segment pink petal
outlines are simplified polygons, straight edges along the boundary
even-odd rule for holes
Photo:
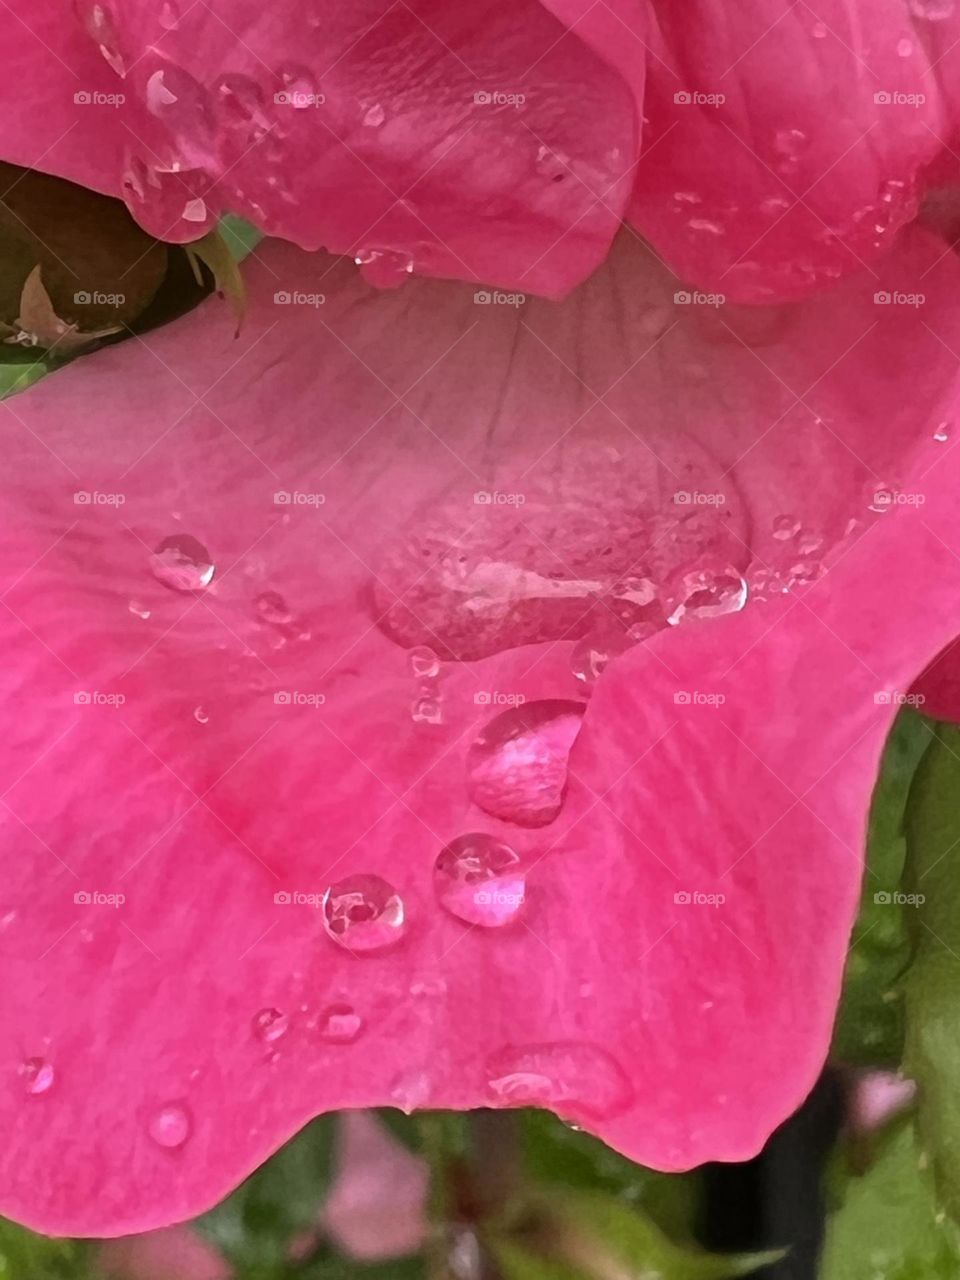
[[[413,280],[399,293],[375,293],[344,263],[269,245],[250,274],[250,322],[239,344],[224,313],[209,305],[164,330],[92,356],[7,403],[0,672],[7,715],[0,756],[7,857],[0,916],[6,1085],[0,1093],[0,1211],[50,1232],[128,1233],[191,1217],[216,1202],[313,1114],[335,1108],[542,1104],[578,1121],[636,1160],[666,1169],[750,1156],[811,1087],[826,1052],[858,887],[866,811],[894,696],[956,632],[958,455],[931,438],[956,387],[958,265],[929,234],[913,231],[877,272],[766,318],[760,346],[738,341],[752,317],[691,304],[632,237],[567,304],[474,305],[472,287]],[[581,643],[631,627],[651,638],[617,658],[597,682],[575,743],[560,817],[545,827],[512,825],[471,804],[465,775],[471,742],[506,706],[583,697],[570,665]],[[463,832],[488,833],[516,849],[529,869],[522,908],[504,928],[468,927],[433,895],[435,857]],[[325,934],[319,903],[331,882],[365,877],[380,902],[387,949],[355,955]],[[665,628],[663,613],[706,564],[748,574],[756,597],[738,614]],[[922,281],[925,307],[874,304],[874,292],[915,292]]]
[[[245,215],[270,234],[356,256],[376,284],[399,284],[409,272],[466,279],[551,295],[564,294],[605,256],[629,197],[638,136],[634,101],[620,77],[534,0],[494,0],[466,11],[435,0],[399,5],[383,0],[350,6],[285,4],[265,10],[252,0],[233,0],[217,9],[170,0],[118,4],[111,0],[77,0],[78,18],[46,0],[25,19],[9,8],[0,17],[0,28],[19,74],[7,79],[9,131],[6,157],[124,196],[138,222],[163,240],[193,241],[226,209]],[[39,83],[44,102],[26,101],[21,84]],[[120,105],[103,99],[104,92],[123,96]]]
[[[99,1247],[97,1256],[98,1266],[105,1280],[229,1280],[232,1272],[217,1251],[188,1226],[176,1226],[106,1242]]]
[[[383,1124],[372,1115],[360,1112],[346,1112],[340,1120],[339,1165],[337,1175],[325,1202],[321,1222],[341,1250],[358,1259],[377,1260],[416,1252],[422,1244],[426,1229],[426,1202],[428,1175],[426,1164],[393,1139]]]
[[[682,277],[704,289],[741,302],[766,302],[805,295],[869,264],[886,252],[896,230],[916,214],[919,171],[947,142],[942,48],[930,46],[929,33],[943,24],[910,19],[905,0],[833,0],[818,6],[749,2],[734,7],[705,0],[692,8],[656,2],[658,35],[653,38],[644,111],[648,121],[630,217]]]

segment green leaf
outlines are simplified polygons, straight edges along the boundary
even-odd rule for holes
[[[906,852],[904,817],[909,791],[920,760],[932,741],[932,730],[927,720],[908,708],[900,713],[888,739],[870,809],[867,848],[867,862],[860,908],[849,951],[832,1051],[834,1058],[858,1065],[899,1065],[903,1053],[904,1025],[902,978],[912,950],[904,906],[895,901],[904,871]]]
[[[549,1258],[509,1240],[493,1238],[486,1242],[504,1280],[588,1280],[588,1273],[559,1260]]]
[[[236,317],[238,333],[242,324],[246,306],[246,292],[238,261],[218,227],[201,238],[184,247],[192,263],[201,263],[208,268],[214,278],[215,288],[230,304]]]
[[[951,1214],[960,1221],[960,803],[960,729],[942,724],[917,774],[908,812],[909,877],[906,887],[918,905],[906,908],[916,949],[906,982],[907,1039],[905,1069],[920,1085],[919,1121],[921,1134],[931,1154],[940,1194]]]
[[[36,359],[29,362],[20,361],[15,363],[0,362],[0,400],[24,390],[44,376],[49,370],[44,360]]]
[[[263,237],[261,232],[255,227],[243,219],[231,214],[226,214],[219,223],[219,230],[231,253],[237,262],[241,261],[250,254]]]
[[[884,1137],[878,1158],[865,1173],[848,1177],[840,1205],[829,1217],[819,1280],[911,1280],[954,1280],[960,1273],[960,1235],[936,1204],[932,1177],[920,1150],[913,1121],[899,1122]]]
[[[311,1122],[217,1207],[196,1221],[197,1228],[226,1254],[242,1276],[267,1275],[285,1262],[290,1244],[297,1235],[313,1226],[332,1171],[334,1115],[327,1115]]]
[[[89,1262],[90,1245],[82,1241],[54,1239],[36,1234],[14,1223],[0,1218],[0,1280],[86,1280],[92,1273]]]

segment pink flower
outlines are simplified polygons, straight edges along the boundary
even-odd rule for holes
[[[416,278],[379,293],[346,261],[271,242],[248,272],[249,320],[238,343],[215,303],[145,338],[99,352],[7,403],[0,636],[6,729],[0,751],[7,853],[0,921],[6,1061],[0,1211],[50,1232],[105,1234],[146,1230],[195,1215],[221,1198],[313,1114],[334,1108],[548,1105],[641,1162],[666,1170],[751,1155],[808,1091],[825,1057],[858,889],[866,810],[884,737],[912,679],[956,634],[958,456],[949,438],[960,348],[957,261],[937,236],[911,225],[912,186],[948,111],[927,67],[953,21],[929,22],[896,62],[923,74],[932,114],[872,113],[873,78],[842,79],[842,59],[865,60],[854,10],[796,33],[797,9],[758,21],[758,49],[704,8],[697,42],[639,8],[557,4],[464,11],[443,6],[346,16],[238,4],[226,15],[134,5],[86,12],[106,56],[50,8],[1,21],[46,96],[39,109],[11,109],[17,158],[117,191],[129,132],[154,157],[175,146],[189,168],[139,176],[150,228],[187,238],[159,215],[188,193],[198,230],[224,199],[306,245],[360,252],[369,277],[464,276],[469,284]],[[755,274],[732,270],[756,235],[764,152],[746,173],[712,103],[679,103],[675,131],[663,127],[669,51],[698,95],[732,77],[741,130],[797,129],[785,156],[799,186],[830,175],[764,242]],[[279,74],[280,159],[256,151],[228,166],[207,88],[262,61]],[[591,277],[560,305],[517,294],[562,294],[604,257],[633,183],[634,112],[646,68],[659,121],[632,206],[656,253],[627,230]],[[870,204],[882,181],[906,184],[886,205],[885,257],[850,234],[854,262],[819,241],[816,220]],[[892,76],[887,47],[910,23],[892,3],[870,19],[880,86]],[[704,174],[721,235],[667,211]],[[77,68],[84,93],[130,92],[127,103],[62,107],[60,59]],[[831,276],[831,291],[759,313],[717,299],[795,296]],[[473,102],[475,70],[492,93],[530,93],[527,104]],[[840,95],[829,135],[819,121],[824,81]],[[323,94],[325,113],[281,96]]]

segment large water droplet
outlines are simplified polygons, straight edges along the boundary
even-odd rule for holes
[[[46,1059],[42,1057],[33,1057],[25,1060],[21,1065],[19,1070],[24,1082],[25,1091],[32,1096],[38,1096],[44,1094],[53,1086],[55,1079],[55,1070],[52,1064]]]
[[[538,1105],[551,1108],[573,1117],[583,1116],[603,1119],[622,1112],[631,1104],[633,1092],[624,1071],[609,1053],[594,1045],[576,1042],[553,1042],[505,1049],[491,1056],[486,1063],[489,1093],[495,1104],[502,1107]]]
[[[497,715],[473,742],[467,756],[467,784],[471,800],[492,816],[524,826],[542,826],[552,821],[560,811],[566,784],[569,753],[582,724],[583,703],[557,699],[529,702]]]
[[[363,1028],[363,1020],[353,1007],[346,1003],[336,1003],[327,1007],[321,1012],[318,1022],[318,1033],[321,1039],[328,1043],[341,1044],[351,1043],[357,1039]]]
[[[168,588],[181,592],[194,592],[204,590],[214,578],[215,566],[206,547],[193,536],[177,534],[162,540],[151,558],[151,568],[155,577]]]
[[[270,125],[265,97],[259,85],[247,76],[235,73],[229,73],[222,76],[214,85],[214,108],[218,121],[224,128],[241,133],[246,144],[265,134]]]
[[[323,926],[330,939],[356,953],[372,953],[393,945],[401,938],[405,928],[404,906],[396,890],[385,880],[375,874],[357,874],[331,885],[324,894],[322,906]]]
[[[456,838],[441,851],[435,863],[433,880],[435,892],[439,902],[448,912],[467,923],[488,927],[500,927],[513,921],[523,907],[525,899],[525,879],[520,867],[520,856],[509,846],[486,833],[469,833]]]
[[[683,621],[714,618],[739,611],[745,606],[748,593],[747,582],[735,568],[727,566],[722,568],[702,567],[694,568],[678,575],[665,594],[665,604],[669,625],[676,625]]]
[[[265,1043],[273,1043],[285,1035],[289,1027],[289,1018],[278,1010],[274,1008],[262,1008],[254,1017],[252,1021],[252,1030],[255,1038]]]
[[[356,254],[355,261],[360,268],[363,279],[375,288],[384,289],[393,289],[399,287],[413,273],[414,263],[412,255],[408,252],[391,248],[365,247]]]
[[[192,1120],[189,1112],[184,1104],[177,1102],[172,1102],[164,1105],[157,1110],[149,1121],[148,1130],[150,1137],[161,1147],[172,1150],[181,1147],[188,1139],[192,1130]]]

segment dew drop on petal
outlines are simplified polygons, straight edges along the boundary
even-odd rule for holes
[[[391,884],[375,874],[358,874],[334,883],[323,893],[322,918],[324,930],[333,941],[354,952],[369,953],[382,950],[397,943],[405,931],[405,914],[402,900]]]
[[[823,546],[824,538],[815,532],[809,531],[801,535],[797,541],[797,549],[801,556],[808,556],[819,550]]]
[[[185,202],[183,208],[181,215],[183,219],[187,221],[200,223],[205,222],[209,219],[209,212],[206,203],[202,198],[197,197]]]
[[[773,537],[779,540],[784,541],[791,539],[798,533],[801,527],[801,523],[794,515],[784,514],[776,517],[772,526]]]
[[[413,273],[414,263],[412,255],[404,251],[390,248],[364,247],[355,256],[355,262],[359,266],[362,277],[369,284],[378,289],[391,289],[399,287]]]
[[[811,35],[816,39],[824,39],[828,33],[828,26],[823,22],[818,20],[811,29]]]
[[[347,1003],[335,1003],[325,1008],[320,1014],[318,1024],[318,1033],[321,1039],[328,1043],[341,1044],[351,1043],[357,1039],[363,1029],[363,1020],[353,1007]]]
[[[912,55],[914,47],[913,41],[907,37],[903,37],[897,41],[896,49],[897,55],[902,58],[908,58]]]
[[[380,127],[384,122],[386,114],[382,104],[375,104],[364,113],[363,122],[364,126],[374,128]]]
[[[748,587],[744,578],[735,568],[728,566],[720,569],[706,568],[695,568],[679,574],[667,594],[666,605],[668,609],[667,618],[670,625],[677,625],[683,621],[715,618],[742,610],[747,600]]]
[[[159,13],[159,22],[162,28],[167,31],[173,31],[177,29],[179,25],[181,15],[179,5],[173,0],[163,0]]]
[[[511,923],[522,909],[525,899],[525,878],[520,866],[520,857],[511,847],[487,833],[469,833],[455,838],[439,854],[434,867],[433,884],[439,904],[457,918],[471,924],[495,928]]]
[[[124,77],[126,72],[125,61],[120,51],[115,20],[110,8],[107,4],[88,0],[76,0],[75,8],[78,16],[86,32],[97,44],[101,54],[117,75]]]
[[[173,63],[166,63],[156,69],[147,77],[144,93],[147,110],[177,133],[190,135],[197,130],[206,128],[209,124],[210,103],[205,89],[193,76]]]
[[[943,443],[949,440],[953,424],[949,421],[944,421],[939,423],[934,434],[934,440]]]
[[[492,816],[524,826],[537,827],[554,821],[560,810],[566,785],[569,753],[582,725],[584,704],[570,700],[552,699],[526,703],[495,716],[472,743],[467,756],[467,789],[472,801]]]
[[[955,9],[955,0],[909,0],[910,12],[916,17],[927,21],[936,22],[945,20],[951,16]]]
[[[425,680],[432,680],[438,676],[440,669],[440,660],[437,654],[430,648],[426,646],[415,646],[408,651],[408,658],[411,670],[415,678]]]
[[[800,156],[809,144],[808,136],[802,130],[795,128],[787,128],[776,131],[774,138],[774,145],[776,150],[780,155],[791,159],[795,159]]]
[[[257,1039],[265,1043],[273,1043],[285,1035],[289,1027],[289,1020],[287,1016],[275,1008],[268,1007],[259,1010],[252,1020],[252,1032]]]
[[[416,723],[437,724],[442,723],[442,705],[440,699],[431,694],[422,694],[414,700],[411,709],[411,718]]]
[[[182,1103],[172,1102],[161,1106],[151,1118],[148,1127],[149,1136],[160,1146],[167,1149],[175,1149],[183,1146],[189,1137],[192,1129],[192,1122],[189,1111]]]
[[[151,611],[140,602],[136,600],[131,600],[128,604],[128,611],[132,614],[144,620],[148,620],[151,616]]]
[[[254,601],[254,607],[257,614],[262,620],[272,625],[279,626],[286,626],[292,621],[293,615],[282,595],[275,591],[269,590],[258,594]]]
[[[571,666],[574,676],[588,688],[592,687],[604,672],[610,661],[632,647],[631,640],[626,637],[612,634],[608,636],[587,636],[575,644],[571,653]]]
[[[41,1057],[34,1057],[24,1060],[19,1069],[24,1082],[25,1091],[32,1096],[39,1096],[49,1091],[55,1080],[55,1069],[49,1061]]]
[[[195,707],[193,712],[193,716],[197,723],[202,724],[207,724],[209,721],[209,715],[202,704]]]
[[[317,83],[313,73],[306,67],[298,64],[288,63],[279,68],[277,73],[287,95],[287,104],[298,110],[314,107],[317,101]]]
[[[180,592],[194,592],[204,590],[214,578],[215,567],[208,550],[200,541],[190,535],[177,534],[162,540],[151,557],[151,568],[154,575],[163,585]]]
[[[621,1067],[609,1053],[595,1045],[577,1042],[549,1042],[540,1044],[506,1048],[491,1056],[486,1063],[487,1087],[493,1104],[501,1107],[544,1106],[574,1117],[582,1116],[604,1119],[620,1113],[630,1105],[633,1095],[629,1081]]]

